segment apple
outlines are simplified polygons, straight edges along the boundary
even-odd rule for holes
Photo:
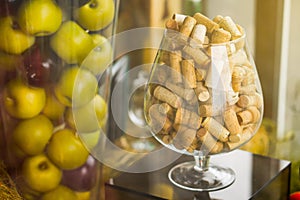
[[[25,182],[29,185],[28,186],[35,190],[39,192],[46,192],[52,190],[58,186],[62,178],[62,171],[53,164],[45,154],[40,154],[38,155],[26,158],[23,163],[21,171]]]
[[[97,131],[99,131],[103,125],[105,125],[107,113],[107,104],[105,100],[98,94],[90,101],[90,102],[80,107],[75,108],[74,107],[72,111],[76,129],[78,133],[89,133]]]
[[[76,67],[71,67],[64,70],[58,82],[55,86],[54,92],[59,101],[63,104],[70,107],[71,106],[78,107],[84,105],[89,102],[93,99],[96,93],[98,86],[98,82],[95,76],[89,71],[85,69],[81,68],[74,66]]]
[[[16,68],[22,64],[22,57],[21,55],[9,54],[2,51],[0,51],[0,69],[7,71],[12,71],[16,69]]]
[[[77,200],[77,198],[76,194],[72,190],[65,186],[61,185],[55,188],[55,189],[44,194],[42,196],[40,199],[41,200]]]
[[[91,191],[87,191],[81,192],[75,191],[75,193],[77,196],[77,200],[90,200],[91,198]]]
[[[70,64],[74,64],[81,63],[88,54],[94,47],[94,45],[92,37],[75,22],[73,21],[65,21],[61,26],[57,32],[51,37],[50,41],[50,45],[51,47],[57,55],[65,61]]]
[[[47,154],[52,161],[58,166],[63,169],[68,170],[77,168],[83,165],[86,161],[88,157],[89,153],[83,144],[80,139],[73,130],[69,129],[63,129],[54,133],[47,147]]]
[[[63,120],[65,109],[66,108],[65,105],[64,105],[58,101],[58,100],[55,96],[54,91],[50,89],[47,90],[46,102],[44,107],[42,111],[42,113],[55,122],[60,122],[58,121]]]
[[[31,87],[27,85],[19,78],[16,78],[11,80],[5,85],[3,96],[4,106],[5,110],[13,117],[22,119],[31,118],[39,114],[42,110],[45,105],[46,99],[46,94],[44,89],[42,88],[35,87]]]
[[[298,192],[294,192],[290,194],[289,200],[300,200],[300,191],[296,191]]]
[[[97,178],[97,161],[90,155],[87,159],[86,163],[80,167],[72,170],[65,170],[63,171],[62,184],[65,185],[75,191],[79,191],[81,192],[90,190],[95,186]]]
[[[104,71],[112,62],[112,49],[110,41],[108,40],[103,36],[99,34],[91,34],[92,37],[95,44],[95,46],[83,61],[81,64],[81,67],[89,69],[93,74],[98,75],[104,72]]]
[[[62,12],[60,8],[54,0],[32,0],[28,1],[23,1],[18,11],[18,21],[19,25],[23,31],[29,34],[37,36],[44,36],[52,34],[57,31],[59,27],[62,22]]]
[[[27,34],[23,32],[19,29],[18,25],[15,21],[12,16],[8,16],[0,18],[0,49],[4,51],[5,52],[13,54],[20,54],[33,45],[35,41],[35,37]]]
[[[75,18],[81,26],[88,30],[93,31],[97,31],[102,29],[109,25],[112,21],[114,17],[115,9],[113,0],[90,0],[88,3],[76,9],[75,8],[74,14]]]
[[[25,153],[29,155],[34,155],[41,154],[44,150],[46,146],[52,135],[53,129],[54,128],[52,122],[44,115],[38,115],[32,118],[23,120],[19,122],[13,131],[13,137],[12,137],[15,144]]]

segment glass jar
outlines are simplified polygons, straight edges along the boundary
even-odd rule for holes
[[[101,171],[101,165],[87,150],[96,146],[100,134],[105,132],[108,113],[108,105],[110,86],[110,72],[104,70],[112,63],[113,43],[111,37],[115,32],[119,0],[12,0],[1,0],[0,11],[0,130],[0,157],[13,180],[19,192],[24,199],[99,199],[104,196],[100,188],[102,182]],[[92,114],[96,114],[97,123],[90,126],[89,120]],[[83,143],[80,137],[84,137],[87,142]]]

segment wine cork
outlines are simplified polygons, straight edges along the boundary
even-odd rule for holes
[[[241,33],[234,22],[233,21],[231,17],[227,16],[225,17],[219,22],[219,26],[230,33],[232,35],[232,39],[235,39],[241,37],[242,35]]]
[[[229,138],[229,142],[234,143],[240,142],[241,140],[241,134],[230,134]]]
[[[180,26],[183,24],[184,20],[187,16],[188,15],[186,15],[175,13],[174,15],[173,13],[172,19],[174,19],[178,24]]]
[[[167,71],[168,67],[169,66],[164,65],[158,66],[157,66],[155,71],[154,72],[152,78],[153,76],[152,82],[157,83],[159,83],[163,85],[163,83],[164,83],[169,79],[168,70]]]
[[[223,29],[215,29],[212,34],[211,37],[211,43],[225,43],[229,41],[230,41],[231,37],[231,36],[230,32],[227,31]]]
[[[168,19],[165,24],[165,27],[168,29],[170,29],[175,31],[179,31],[179,26],[177,21],[173,19]]]
[[[196,113],[192,111],[182,108],[178,108],[176,112],[175,118],[174,120],[174,124],[183,124],[191,128],[196,129],[200,128],[201,122],[202,122],[202,118]]]
[[[234,66],[232,70],[232,87],[235,92],[239,92],[241,87],[241,84],[246,74],[246,72],[244,68],[240,66]]]
[[[223,143],[218,141],[208,132],[206,134],[199,138],[199,139],[202,143],[201,150],[205,153],[215,154],[221,152],[223,148]]]
[[[159,112],[159,108],[160,104],[153,104],[149,109],[149,114],[151,127],[152,129],[155,133],[159,133],[162,129],[163,130],[167,132],[170,131],[172,127],[172,123],[167,117],[167,115],[164,115]]]
[[[198,129],[196,133],[196,135],[199,139],[200,138],[206,135],[207,134],[209,134],[207,130],[204,128],[202,127]]]
[[[240,125],[245,125],[251,123],[253,119],[252,113],[248,110],[244,110],[242,111],[237,113],[237,117]]]
[[[206,70],[198,68],[195,68],[196,80],[197,81],[199,82],[204,81],[204,80],[206,76]]]
[[[170,144],[172,141],[172,137],[168,135],[163,135],[161,139],[163,143],[168,144]]]
[[[191,34],[193,30],[193,29],[197,22],[195,18],[188,16],[186,16],[179,30],[180,33],[188,38]]]
[[[252,128],[248,128],[244,129],[242,134],[240,134],[240,141],[236,142],[227,142],[226,145],[230,151],[231,150],[232,150],[239,147],[243,144],[249,140],[250,140],[253,135],[253,131]]]
[[[184,81],[185,88],[196,88],[196,77],[194,65],[194,61],[191,59],[187,60],[182,60],[181,63],[181,69],[184,79],[183,83]]]
[[[259,121],[257,120],[259,120],[261,116],[260,112],[256,106],[251,106],[247,109],[250,111],[252,115],[252,121],[250,122],[255,123]]]
[[[154,90],[153,94],[155,98],[156,98],[161,101],[167,103],[174,108],[176,108],[180,107],[181,103],[181,98],[176,95],[169,90],[161,86],[157,86]]]
[[[177,95],[188,101],[193,100],[191,99],[195,97],[195,93],[193,89],[186,89],[181,86],[182,85],[177,85],[170,82],[168,80],[165,84],[165,85],[169,90],[173,92]]]
[[[184,53],[188,55],[192,58],[193,58],[196,63],[202,67],[206,67],[210,60],[208,56],[200,49],[198,48],[194,48],[190,46],[186,45],[183,49]]]
[[[200,102],[204,102],[208,100],[210,98],[210,94],[207,87],[203,85],[205,84],[202,82],[197,82],[196,84],[196,88],[194,90],[197,97]]]
[[[213,106],[212,104],[203,104],[199,106],[199,115],[202,117],[210,117],[220,115],[222,112],[222,108],[216,105]]]
[[[173,145],[178,149],[185,149],[189,147],[192,143],[193,142],[195,137],[196,137],[196,130],[192,129],[186,128],[187,129],[179,130],[176,135],[173,139]]]
[[[191,38],[194,40],[192,40],[193,44],[194,42],[200,44],[204,44],[205,42],[206,30],[207,32],[206,26],[205,26],[201,24],[196,24],[194,27],[194,28],[191,34]]]
[[[254,84],[248,84],[250,85],[242,86],[240,87],[239,92],[240,95],[244,94],[249,95],[254,95],[256,92],[256,85]]]
[[[166,66],[170,66],[170,58],[169,53],[170,55],[169,51],[163,50],[162,49],[160,55],[159,59],[159,63],[162,63],[168,65]]]
[[[170,119],[174,119],[175,116],[174,111],[174,110],[169,104],[165,103],[161,103],[158,109],[161,114],[166,115],[168,115],[166,116]]]
[[[174,51],[169,54],[170,67],[174,70],[171,71],[171,77],[173,82],[178,83],[182,82],[181,69],[181,65],[180,63],[182,59],[181,55],[181,51]]]
[[[227,142],[230,133],[226,128],[213,118],[212,117],[208,117],[202,122],[203,127],[207,129],[209,133],[211,133],[214,137],[222,142]]]
[[[206,26],[207,30],[207,31],[210,35],[214,30],[219,28],[219,25],[207,17],[203,15],[200,13],[195,13],[193,17],[196,19],[197,23],[198,24],[202,24]]]
[[[218,24],[223,20],[223,16],[219,15],[216,15],[213,19],[214,22]]]
[[[239,102],[238,100],[237,105],[243,108],[245,108],[251,106],[257,106],[255,107],[260,108],[262,105],[262,98],[260,94],[256,93],[253,95],[240,95]]]
[[[238,134],[242,132],[242,128],[239,123],[236,113],[233,109],[227,109],[226,111],[225,109],[224,115],[223,115],[226,128],[227,128],[230,133],[230,135],[234,135]]]

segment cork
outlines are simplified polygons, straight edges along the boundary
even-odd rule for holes
[[[221,124],[213,118],[212,117],[208,117],[202,122],[203,127],[207,129],[209,133],[211,133],[214,137],[222,142],[227,142],[230,132]]]
[[[217,141],[209,132],[207,133],[198,139],[202,142],[201,150],[205,152],[203,153],[215,154],[221,152],[223,148],[223,146],[222,142]]]
[[[171,71],[171,76],[172,80],[174,83],[178,83],[182,82],[181,69],[181,64],[180,64],[182,59],[181,55],[181,51],[174,51],[169,54],[170,63],[170,67],[174,70]]]
[[[197,23],[198,24],[202,24],[206,26],[207,27],[207,31],[210,35],[214,30],[219,28],[219,25],[207,17],[200,13],[195,13],[193,17],[196,19]]]
[[[172,123],[167,117],[167,115],[164,115],[159,112],[159,104],[153,104],[149,109],[149,114],[151,126],[152,130],[157,134],[158,133],[162,130],[166,131],[166,132],[170,131],[172,127]]]
[[[237,142],[227,142],[226,145],[227,146],[229,150],[231,150],[235,149],[239,147],[243,144],[249,140],[250,140],[253,135],[253,131],[252,128],[247,128],[245,129],[244,129],[242,134],[240,134],[240,140]]]
[[[196,130],[187,128],[183,130],[179,130],[176,135],[173,139],[173,145],[178,149],[185,149],[189,147],[192,143],[193,142],[195,137],[196,137]]]
[[[184,19],[188,16],[186,15],[175,13],[174,15],[173,13],[172,19],[176,21],[180,27],[183,23],[184,21]]]
[[[190,16],[186,16],[181,26],[180,27],[179,31],[182,35],[187,37],[188,38],[191,34],[197,22],[196,19]]]
[[[225,110],[223,117],[224,117],[224,120],[226,127],[230,133],[230,135],[234,135],[238,134],[242,132],[242,128],[239,123],[236,113],[233,109],[229,108],[230,109]]]
[[[241,37],[242,35],[241,33],[234,22],[231,17],[227,16],[225,17],[219,22],[219,26],[230,33],[232,37],[232,39],[235,39]]]
[[[168,29],[170,29],[175,31],[179,31],[179,26],[177,21],[173,19],[168,19],[165,24],[165,27]]]
[[[165,84],[166,88],[167,88],[171,91],[175,93],[177,95],[188,101],[193,100],[191,99],[195,97],[195,93],[193,89],[188,89],[184,88],[181,84],[178,85],[173,83],[169,81],[168,80]]]
[[[169,90],[161,86],[157,86],[154,90],[153,94],[155,98],[156,98],[161,101],[167,103],[171,106],[175,108],[176,108],[180,107],[181,103],[181,98],[177,96],[177,95],[173,93]]]
[[[214,22],[218,24],[223,20],[223,16],[221,15],[216,15],[213,19]]]
[[[215,29],[212,34],[211,37],[211,43],[225,43],[230,41],[231,37],[231,36],[230,32],[227,31],[223,29]]]
[[[176,112],[175,118],[174,120],[174,124],[183,124],[191,128],[196,129],[200,128],[200,127],[202,120],[202,119],[196,112],[188,110],[184,108],[178,108]]]
[[[205,40],[206,32],[207,31],[206,26],[205,26],[201,24],[197,24],[195,25],[190,37],[192,38],[192,42],[194,42],[200,44],[205,44]]]
[[[183,83],[184,81],[185,88],[191,88],[189,89],[196,88],[196,77],[194,65],[194,61],[191,59],[187,59],[189,60],[182,60],[181,63],[181,69],[184,79]]]
[[[196,81],[200,82],[205,80],[206,74],[206,70],[205,69],[195,68],[196,80]]]
[[[193,58],[196,63],[202,67],[206,67],[210,60],[208,56],[200,49],[198,48],[194,48],[190,46],[186,45],[183,49],[183,52]]]
[[[210,94],[207,87],[205,86],[203,82],[197,82],[196,84],[196,88],[194,90],[197,97],[200,102],[204,102],[208,100],[210,98]]]
[[[222,108],[217,106],[213,106],[212,104],[201,104],[199,107],[199,115],[202,117],[210,117],[220,115],[222,112]]]
[[[240,95],[239,102],[238,100],[237,105],[243,108],[245,108],[251,106],[257,106],[255,107],[260,108],[262,105],[262,98],[260,94],[256,93],[253,95]]]

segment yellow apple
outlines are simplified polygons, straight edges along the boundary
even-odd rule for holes
[[[77,108],[73,108],[72,112],[77,132],[82,133],[89,133],[94,132],[100,130],[103,125],[105,125],[107,114],[107,104],[105,100],[98,94],[89,102],[89,103]]]
[[[3,100],[4,98],[4,107],[5,109],[11,116],[22,119],[31,118],[39,114],[45,106],[46,98],[45,90],[42,88],[35,87],[31,87],[25,84],[21,79],[17,78],[8,82],[4,89]]]
[[[113,0],[90,0],[89,2],[75,10],[75,18],[81,26],[88,30],[95,31],[102,29],[111,23],[114,17],[115,9]]]
[[[50,45],[54,52],[65,61],[70,64],[74,64],[81,63],[92,49],[93,49],[95,45],[94,45],[92,37],[79,26],[76,22],[72,21],[65,21],[61,26],[57,32],[51,37],[50,41]]]
[[[44,150],[50,139],[54,128],[52,122],[44,115],[38,115],[32,118],[23,120],[19,122],[13,131],[13,137],[12,137],[14,142],[22,151],[28,155],[34,155],[41,154]]]
[[[108,40],[103,36],[99,34],[91,34],[92,37],[95,44],[95,48],[90,52],[81,64],[81,67],[89,69],[93,74],[98,75],[104,72],[107,67],[112,63],[112,49],[110,41]]]
[[[35,41],[35,37],[29,35],[24,33],[24,32],[17,28],[18,27],[12,16],[8,16],[4,17],[0,17],[0,49],[8,53],[15,54],[20,54],[33,45]]]
[[[57,31],[62,21],[62,12],[60,8],[54,0],[31,0],[29,1],[23,1],[18,10],[18,19],[19,25],[23,31],[29,34],[37,36],[42,36],[49,35]]]
[[[98,86],[98,82],[95,76],[88,70],[77,67],[72,67],[64,70],[58,82],[55,87],[54,91],[56,96],[61,103],[67,106],[71,106],[78,107],[83,105],[91,101],[94,97],[96,93]]]
[[[89,153],[85,147],[80,139],[74,131],[70,129],[63,129],[54,133],[47,147],[47,154],[51,160],[52,161],[58,166],[63,169],[67,170],[70,169],[74,169],[79,167],[85,163],[88,157]]]
[[[46,102],[42,112],[48,117],[52,120],[57,121],[58,121],[63,118],[65,109],[65,105],[64,105],[58,101],[58,100],[55,96],[54,92],[52,90],[48,90],[46,97]]]

